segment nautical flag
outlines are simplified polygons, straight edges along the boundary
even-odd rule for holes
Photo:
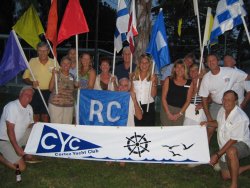
[[[129,43],[130,49],[132,53],[134,52],[135,48],[134,41],[134,37],[138,35],[138,32],[136,26],[137,25],[136,22],[136,18],[135,5],[135,1],[133,0],[131,1],[129,17],[128,31],[127,36],[127,40]]]
[[[82,9],[80,4],[79,0],[69,0],[69,1],[66,8],[61,24],[58,35],[58,44],[72,36],[75,35],[83,33],[89,32],[88,24],[87,23]]]
[[[57,38],[57,24],[58,20],[57,5],[57,0],[52,0],[51,6],[49,12],[47,26],[46,37],[51,41],[53,45],[53,50],[55,56],[56,54]]]
[[[154,24],[152,31],[149,45],[146,51],[147,51],[147,53],[151,54],[155,62],[159,72],[160,72],[160,69],[164,66],[171,63],[170,60],[170,56],[167,41],[167,37],[165,28],[163,15],[163,11],[160,11],[160,12]]]
[[[123,42],[127,40],[126,34],[128,31],[129,16],[129,12],[125,1],[123,0],[119,0],[117,9],[117,13],[116,26],[114,36],[114,48],[115,48],[117,53],[119,53],[123,46]]]
[[[206,19],[205,30],[203,40],[203,46],[207,46],[208,44],[211,32],[213,23],[213,17],[211,12],[211,8],[209,7],[208,6]]]
[[[236,26],[242,24],[242,21],[241,16],[245,16],[246,14],[246,12],[243,6],[244,6],[244,4],[242,0],[220,0],[218,3],[214,20],[213,27],[210,38],[210,42],[212,43],[218,36],[223,34],[226,31],[230,30]]]
[[[117,92],[111,91],[93,90],[89,90],[83,89],[85,90],[80,90],[79,105],[79,124],[84,125],[89,125],[122,126],[127,126],[128,116],[129,112],[130,96],[129,92]]]
[[[15,37],[13,31],[11,31],[6,45],[0,65],[0,85],[4,85],[5,84],[12,79],[21,71],[25,70],[27,67],[25,63],[25,61],[22,55],[19,47]]]
[[[37,44],[41,41],[39,37],[40,34],[44,33],[44,30],[38,15],[33,5],[31,5],[28,9],[20,18],[13,27],[13,28],[18,35],[22,38],[35,49],[37,48]]]

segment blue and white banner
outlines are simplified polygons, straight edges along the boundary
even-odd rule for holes
[[[88,160],[109,161],[137,162],[140,163],[170,163],[174,164],[178,163],[183,164],[204,164],[209,163],[210,158],[207,137],[206,127],[196,126],[154,127],[138,127],[86,126],[60,124],[40,123],[36,123],[33,128],[26,146],[25,151],[28,154],[53,157]]]
[[[129,92],[116,92],[112,91],[92,90],[80,90],[79,99],[79,125],[94,125],[125,126],[127,125],[129,109],[130,96]]]

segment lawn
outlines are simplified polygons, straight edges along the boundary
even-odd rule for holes
[[[38,164],[28,164],[28,167],[26,171],[22,173],[22,183],[15,183],[15,172],[7,168],[0,164],[0,188],[25,187],[36,188],[40,188],[48,187],[52,188],[61,187],[105,188],[131,188],[135,187],[140,188],[197,188],[201,188],[205,187],[210,188],[223,188],[229,187],[230,183],[229,181],[223,181],[220,177],[219,172],[214,171],[212,167],[208,165],[202,165],[194,168],[190,168],[186,165],[160,164],[145,164],[127,163],[125,167],[120,167],[118,163],[114,163],[110,166],[103,162],[76,160],[42,157],[43,162]],[[241,175],[239,179],[239,184],[241,188],[249,187],[250,179],[250,170]],[[0,111],[2,111],[2,107],[10,100],[12,100],[17,96],[0,94]],[[217,150],[216,136],[212,138],[211,153]],[[241,164],[250,164],[250,160],[249,158],[242,161]]]

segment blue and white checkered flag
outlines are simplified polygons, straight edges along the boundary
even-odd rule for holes
[[[242,0],[220,0],[218,3],[217,7],[212,30],[210,38],[210,43],[213,43],[219,35],[223,34],[226,31],[230,30],[236,26],[241,24],[243,23],[242,20],[241,16],[245,16],[246,14],[246,12],[244,8],[244,4]]]
[[[114,46],[116,50],[117,53],[119,53],[123,46],[123,42],[127,40],[127,38],[126,33],[128,32],[129,16],[129,11],[127,7],[126,2],[123,0],[119,0],[117,10],[117,16],[115,32],[114,37]]]

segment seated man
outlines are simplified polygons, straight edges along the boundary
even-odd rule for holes
[[[127,126],[134,126],[134,116],[139,120],[143,119],[142,118],[142,111],[137,101],[135,92],[134,91],[130,91],[131,96],[130,101],[132,98],[133,103],[132,104],[134,105],[130,105],[129,110],[128,121]],[[131,83],[128,78],[124,77],[119,80],[118,91],[123,91],[128,92],[130,90],[131,84]]]
[[[237,105],[238,96],[236,92],[232,90],[229,90],[224,93],[223,97],[222,106],[218,112],[217,121],[207,122],[203,122],[203,124],[211,126],[218,128],[217,133],[218,144],[220,149],[216,153],[211,156],[210,163],[213,167],[218,161],[220,166],[223,179],[231,179],[231,188],[236,188],[238,183],[238,176],[243,172],[250,169],[250,165],[243,166],[239,166],[239,160],[246,157],[250,155],[250,141],[249,124],[249,120],[246,114]]]
[[[10,102],[4,107],[0,122],[0,162],[13,169],[15,169],[18,164],[21,171],[25,170],[26,166],[23,158],[31,160],[32,159],[30,155],[26,155],[22,147],[25,145],[28,139],[31,128],[33,124],[33,112],[32,108],[29,104],[32,99],[34,91],[31,86],[24,86],[21,90],[18,99]]]

